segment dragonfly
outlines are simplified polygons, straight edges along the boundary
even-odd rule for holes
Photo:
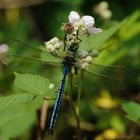
[[[57,95],[54,106],[50,122],[48,134],[51,135],[53,135],[57,120],[60,109],[61,104],[63,96],[65,86],[66,78],[67,77],[69,73],[71,73],[72,68],[74,68],[76,74],[78,70],[81,69],[77,64],[78,61],[76,57],[78,52],[79,46],[79,45],[81,41],[78,37],[78,35],[74,35],[74,37],[76,41],[73,43],[69,45],[67,45],[66,40],[67,42],[67,38],[65,35],[64,42],[64,47],[62,51],[64,52],[64,56],[60,56],[59,54],[54,54],[52,53],[51,55],[54,59],[55,57],[57,58],[56,61],[50,60],[43,60],[34,56],[35,57],[21,55],[18,51],[14,54],[9,54],[13,57],[27,59],[33,61],[44,63],[50,65],[57,66],[61,64],[62,66],[62,76],[59,87],[57,93]],[[50,55],[51,54],[44,50],[33,46],[20,40],[18,40],[14,39],[13,41],[23,44],[21,45],[25,50],[25,48],[29,48],[27,50],[30,48],[36,52],[39,53],[44,53],[44,51],[46,55]],[[107,75],[101,74],[98,73],[93,71],[90,68],[85,70],[88,74],[93,74],[100,77],[109,79],[115,81],[119,82],[118,79],[115,78]],[[104,65],[104,66],[97,64],[94,63],[93,65],[100,67],[118,70],[123,69],[123,67],[119,66]]]

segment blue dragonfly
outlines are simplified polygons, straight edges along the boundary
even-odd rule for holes
[[[10,55],[17,58],[26,59],[33,61],[42,62],[49,65],[57,66],[57,64],[62,64],[62,77],[57,93],[57,95],[53,110],[52,115],[50,122],[49,129],[49,135],[53,135],[54,130],[58,116],[59,111],[62,100],[65,84],[66,78],[69,73],[71,73],[72,68],[74,68],[76,74],[78,70],[79,69],[83,69],[76,63],[80,61],[76,58],[79,47],[79,45],[81,41],[78,37],[78,32],[76,35],[74,34],[75,41],[69,45],[68,43],[67,45],[67,35],[65,36],[64,41],[64,48],[63,52],[65,52],[65,54],[66,55],[62,56],[59,54],[57,54],[51,53],[52,58],[56,58],[56,61],[51,60],[47,60],[45,57],[45,60],[40,59],[35,56],[33,57],[25,55],[19,55],[19,54],[18,50],[17,53]],[[34,47],[24,42],[19,40],[14,40],[17,42],[21,43],[23,48],[28,48],[27,50],[27,52],[30,47],[35,53],[33,55],[40,53],[44,53],[48,55],[50,54],[42,49],[41,49]],[[119,79],[114,78],[114,77],[102,74],[99,73],[89,68],[90,69],[85,69],[84,71],[90,74],[95,74],[93,75],[99,76],[103,78],[106,78],[110,80],[114,81],[118,83],[120,82]],[[118,66],[104,65],[104,66],[97,64],[94,63],[90,65],[111,69],[117,70],[123,70],[124,68],[120,66]]]

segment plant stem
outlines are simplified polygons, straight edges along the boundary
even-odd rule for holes
[[[77,113],[76,109],[73,103],[71,96],[72,95],[72,84],[73,84],[73,77],[72,77],[72,74],[69,76],[69,91],[68,91],[68,95],[67,98],[69,102],[73,112],[77,123],[77,138],[78,140],[81,140],[81,135],[80,135],[80,117],[79,114]],[[81,90],[80,91],[79,99],[81,94]],[[80,100],[80,99],[79,100]]]
[[[69,102],[75,117],[77,124],[77,139],[80,140],[81,140],[80,129],[80,119],[77,113],[74,105],[71,97],[69,95],[67,98]]]
[[[79,82],[80,82],[79,85],[78,93],[77,100],[77,108],[76,108],[78,116],[80,116],[80,99],[82,90],[82,86],[83,76],[83,72],[84,74],[83,70],[81,70]]]
[[[82,87],[83,75],[83,70],[81,70],[80,75],[79,83],[80,81],[79,86],[77,98],[77,105],[76,109],[77,119],[77,130],[78,140],[82,139],[81,138],[80,129],[80,99],[82,91]]]

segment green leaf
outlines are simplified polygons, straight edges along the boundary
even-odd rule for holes
[[[37,96],[36,95],[26,94],[17,94],[8,96],[0,97],[0,108],[2,108],[17,104],[21,104],[33,101],[35,99],[36,99]]]
[[[130,39],[131,41],[131,38],[137,35],[140,31],[140,25],[139,27],[140,23],[139,19],[140,17],[140,11],[138,10],[139,11],[135,11],[133,14],[126,18],[125,22],[124,22],[122,27],[121,28],[119,32],[120,37],[124,40],[129,40]]]
[[[80,49],[84,49],[85,51],[85,49],[89,51],[93,50],[94,49],[99,49],[100,46],[106,41],[115,33],[116,33],[116,32],[121,26],[123,22],[119,22],[121,23],[117,23],[108,29],[107,30],[103,30],[103,32],[96,35],[87,36],[86,38],[83,36],[80,37],[80,38],[82,41],[80,45]]]
[[[25,104],[23,105],[19,105],[11,106],[8,108],[0,109],[0,139],[3,140],[10,138],[13,138],[18,136],[28,130],[36,120],[36,114],[35,107],[30,105],[31,104],[25,105]]]
[[[29,93],[35,95],[45,96],[49,97],[53,97],[55,95],[51,94],[55,91],[49,89],[49,85],[50,83],[48,79],[38,75],[28,74],[23,74],[15,73],[16,78],[15,81],[15,86],[16,88],[24,93]]]
[[[140,125],[140,104],[133,102],[132,102],[127,101],[123,103],[122,106],[123,111],[125,111],[127,115],[127,118],[130,119],[130,120],[135,122]]]

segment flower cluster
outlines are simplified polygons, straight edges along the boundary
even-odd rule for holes
[[[77,12],[73,11],[71,11],[68,17],[69,21],[68,23],[63,24],[62,28],[65,33],[65,37],[63,42],[61,41],[56,37],[53,38],[49,41],[45,42],[45,45],[47,49],[47,51],[53,53],[60,49],[60,47],[66,45],[68,47],[74,46],[74,47],[79,44],[80,40],[78,37],[79,34],[89,34],[87,35],[96,34],[102,32],[102,29],[98,28],[97,28],[94,26],[95,22],[93,17],[88,15],[80,17],[80,16]],[[97,57],[99,54],[99,52],[95,50],[96,51],[91,52],[91,54],[87,54],[89,53],[85,51],[79,52],[80,59],[77,62],[77,66],[84,70],[88,69],[88,68],[92,61],[93,60],[92,57]],[[49,89],[50,88],[54,87],[50,84],[50,85]]]
[[[89,65],[91,64],[93,59],[92,60],[92,56],[89,55],[87,51],[82,51],[80,52],[79,53],[80,59],[78,63],[78,65],[81,69],[85,70],[88,69]]]
[[[46,46],[48,52],[55,52],[57,49],[58,51],[60,47],[63,46],[63,42],[61,41],[56,37],[53,38],[49,41],[45,42],[45,46]]]
[[[78,35],[81,34],[89,34],[87,35],[96,34],[102,32],[102,29],[94,27],[94,24],[95,22],[93,17],[88,15],[80,17],[80,16],[77,12],[73,11],[71,11],[68,17],[69,21],[68,23],[63,24],[62,28],[65,32],[66,33],[66,37],[64,41],[63,42],[61,41],[56,37],[53,38],[49,41],[45,42],[45,45],[47,49],[47,51],[52,53],[55,52],[60,49],[60,47],[64,45],[64,44],[68,46],[72,46],[74,44],[79,44],[80,40],[78,39]]]
[[[86,68],[87,70],[92,61],[93,60],[91,56],[86,56],[86,57],[81,59],[79,63],[82,70],[83,68],[85,70]]]
[[[69,23],[71,23],[74,28],[74,32],[75,32],[79,31],[80,33],[91,34],[96,34],[102,32],[102,29],[94,27],[94,22],[95,24],[94,18],[92,16],[88,16],[88,15],[80,17],[80,16],[77,12],[73,11],[71,11],[68,18],[69,18]]]

